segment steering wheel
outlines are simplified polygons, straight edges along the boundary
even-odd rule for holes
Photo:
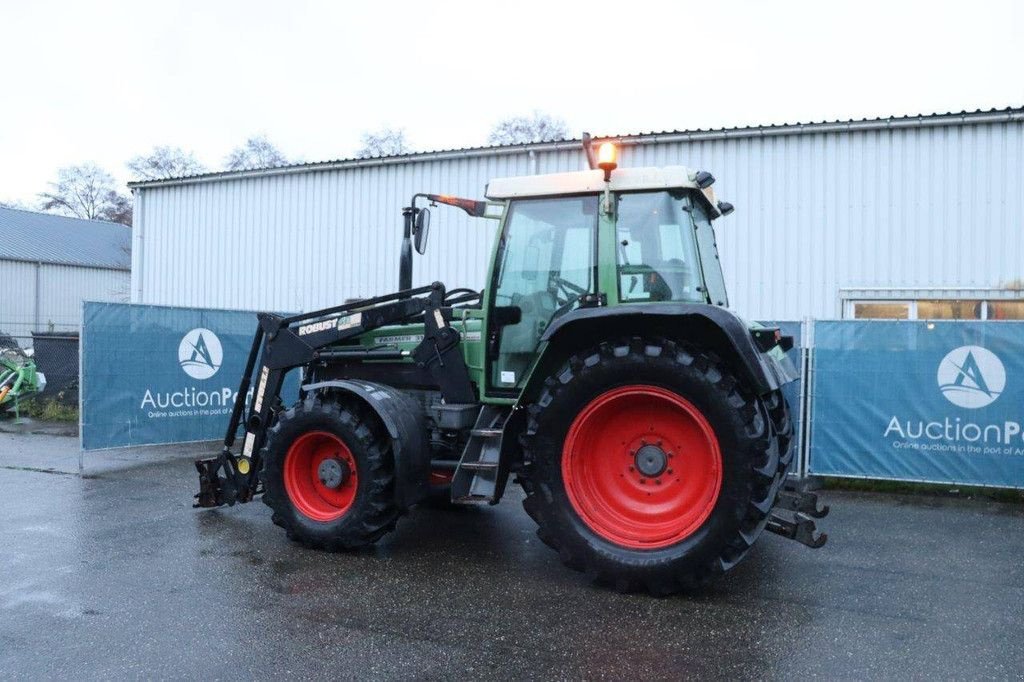
[[[561,305],[565,305],[566,303],[573,302],[581,296],[588,293],[587,289],[554,274],[549,275],[549,283],[553,283],[558,290],[551,292],[555,294],[557,302]],[[559,290],[561,293],[561,297],[559,296]]]
[[[550,274],[549,282],[555,285],[556,290],[550,292],[554,295],[557,307],[551,319],[553,320],[566,312],[584,295],[588,293],[587,289],[554,274]]]

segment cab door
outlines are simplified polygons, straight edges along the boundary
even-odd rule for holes
[[[596,271],[596,240],[599,197],[592,195],[513,200],[510,204],[497,251],[494,278],[489,287],[486,376],[486,394],[495,397],[516,397],[535,362],[542,334],[554,320],[579,306],[581,297],[595,291]]]

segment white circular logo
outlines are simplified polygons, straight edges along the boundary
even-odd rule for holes
[[[1006,375],[1004,365],[995,354],[980,346],[969,345],[959,347],[949,352],[940,363],[937,372],[937,383],[944,396],[956,406],[972,409],[984,407],[995,401],[1004,390],[1006,382]]]
[[[190,377],[201,380],[210,378],[217,372],[222,363],[223,353],[222,346],[216,334],[205,328],[195,328],[187,333],[180,342],[178,352],[178,360],[181,367]]]

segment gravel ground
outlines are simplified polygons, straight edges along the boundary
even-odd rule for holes
[[[1024,675],[1024,508],[1006,504],[877,494],[828,493],[833,513],[821,523],[831,535],[828,546],[815,551],[767,534],[741,566],[705,592],[663,599],[617,594],[592,586],[538,541],[515,486],[500,506],[459,510],[417,509],[372,551],[327,555],[290,544],[261,503],[209,511],[190,508],[197,481],[190,459],[215,450],[212,445],[137,449],[85,454],[85,476],[78,476],[78,439],[61,435],[0,433],[0,678],[242,678],[291,676],[309,678],[792,678],[799,676],[838,678],[1009,678]]]

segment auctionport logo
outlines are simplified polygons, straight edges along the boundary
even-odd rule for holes
[[[955,453],[970,455],[1001,455],[1024,456],[1024,423],[1011,419],[988,422],[976,422],[965,416],[949,414],[930,419],[891,417],[883,433],[883,438],[890,440],[890,446],[897,450]],[[949,402],[961,408],[976,409],[991,405],[1004,391],[1007,379],[1004,364],[994,353],[980,346],[967,345],[952,349],[939,363],[936,376],[938,387]]]
[[[208,379],[215,375],[222,363],[223,357],[223,350],[220,340],[211,330],[204,328],[195,328],[188,332],[181,340],[178,350],[178,361],[184,372],[194,379],[203,380]]]
[[[1003,364],[995,354],[980,346],[969,345],[959,347],[949,352],[939,364],[937,372],[937,383],[944,396],[953,404],[963,408],[975,409],[984,407],[994,402],[1004,390],[1006,382],[1006,372]]]

